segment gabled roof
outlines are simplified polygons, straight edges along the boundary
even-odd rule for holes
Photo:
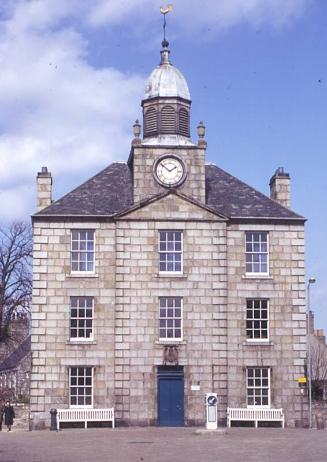
[[[0,364],[0,372],[2,371],[16,369],[21,361],[31,352],[31,336],[29,336],[21,343],[15,351]]]
[[[133,207],[133,183],[131,170],[126,163],[113,163],[89,180],[46,208],[34,215],[35,218],[75,216],[80,217],[114,217],[123,213]],[[219,215],[231,219],[242,219],[291,220],[304,221],[303,217],[284,207],[226,172],[215,165],[206,165],[206,206]]]

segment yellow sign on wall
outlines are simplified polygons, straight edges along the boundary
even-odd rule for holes
[[[301,377],[297,379],[298,383],[307,383],[307,378],[305,377]]]

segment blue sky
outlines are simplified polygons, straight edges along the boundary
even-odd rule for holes
[[[267,195],[269,180],[276,168],[282,166],[290,173],[292,180],[292,209],[308,218],[306,233],[307,277],[315,276],[318,282],[312,289],[312,305],[316,314],[316,327],[327,328],[327,258],[326,233],[327,107],[327,2],[315,0],[175,0],[173,12],[167,17],[167,34],[170,44],[172,61],[187,77],[192,97],[192,118],[193,132],[200,119],[206,123],[208,144],[207,161],[213,162]],[[46,164],[54,176],[54,199],[67,192],[114,160],[127,160],[132,136],[132,124],[136,118],[141,118],[140,102],[147,77],[159,60],[160,43],[162,38],[162,18],[158,10],[163,1],[151,0],[0,0],[0,215],[3,220],[28,219],[35,208],[35,173]]]

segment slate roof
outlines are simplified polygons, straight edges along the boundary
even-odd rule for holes
[[[126,163],[113,163],[77,188],[38,213],[33,217],[68,216],[105,216],[110,217],[127,210],[133,206],[132,193],[132,172]],[[206,205],[219,214],[232,219],[263,219],[304,220],[304,218],[279,204],[226,172],[215,165],[206,165]]]
[[[206,205],[216,210],[229,218],[254,218],[295,219],[304,220],[304,218],[273,200],[229,174],[215,165],[206,165]]]
[[[85,216],[91,215],[98,216],[110,216],[122,211],[132,205],[132,177],[131,172],[126,163],[117,163],[112,164],[84,183],[72,191],[53,203],[48,207],[35,215],[60,216],[70,215]]]
[[[29,336],[20,344],[18,348],[5,359],[0,365],[0,371],[16,369],[21,361],[31,352],[31,336]]]

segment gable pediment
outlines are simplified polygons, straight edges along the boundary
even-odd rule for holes
[[[142,220],[168,220],[183,221],[188,220],[211,221],[226,221],[226,218],[212,211],[206,207],[187,197],[175,192],[170,192],[163,195],[157,196],[150,199],[135,206],[117,217],[116,218]]]

